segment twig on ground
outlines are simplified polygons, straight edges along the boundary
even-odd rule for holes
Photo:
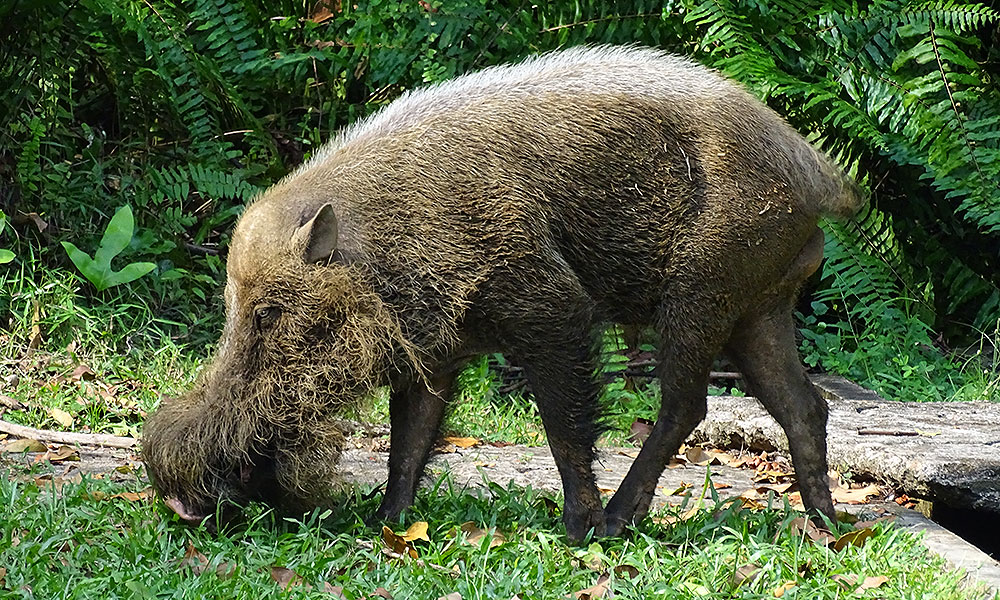
[[[220,254],[220,250],[216,248],[208,247],[184,241],[184,247],[189,253],[197,255],[204,255],[217,256]]]
[[[0,405],[13,410],[20,410],[24,409],[24,405],[15,399],[9,396],[0,393]]]
[[[858,430],[858,435],[892,436],[899,437],[907,437],[918,436],[921,434],[917,431],[895,430],[867,429]]]
[[[119,448],[130,448],[136,445],[139,440],[131,437],[123,437],[104,434],[92,434],[68,432],[60,432],[49,430],[36,429],[0,420],[0,432],[21,438],[34,439],[42,442],[110,447]]]

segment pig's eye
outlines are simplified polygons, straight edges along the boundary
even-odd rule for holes
[[[260,306],[255,311],[255,316],[256,324],[259,329],[265,329],[274,324],[281,312],[281,308],[277,306]]]

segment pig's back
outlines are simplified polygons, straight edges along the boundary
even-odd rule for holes
[[[375,243],[356,242],[393,263],[406,262],[401,248],[418,247],[412,261],[435,260],[449,264],[398,266],[453,274],[467,268],[485,277],[474,265],[494,265],[531,252],[558,252],[598,302],[622,313],[616,319],[648,312],[657,301],[672,271],[689,261],[692,244],[706,249],[758,244],[765,236],[793,246],[801,241],[840,190],[828,164],[779,117],[735,85],[696,63],[650,49],[575,48],[510,66],[497,67],[409,94],[342,133],[294,176],[307,188],[329,187],[351,229]],[[799,248],[773,250],[790,254]],[[377,240],[394,240],[390,248]]]

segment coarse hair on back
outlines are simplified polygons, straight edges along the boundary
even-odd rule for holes
[[[339,149],[361,137],[379,135],[391,130],[413,124],[429,111],[442,112],[494,95],[529,97],[554,92],[585,94],[617,93],[678,101],[714,98],[743,89],[713,70],[691,59],[658,49],[638,46],[583,45],[530,56],[517,63],[492,66],[425,87],[407,91],[384,108],[344,128],[287,178],[292,178],[324,162]]]

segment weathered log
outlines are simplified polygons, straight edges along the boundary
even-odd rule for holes
[[[905,494],[945,503],[953,507],[1000,513],[1000,402],[943,402],[907,403],[884,400],[876,394],[840,377],[823,375],[812,379],[829,403],[828,452],[831,467],[854,473],[855,478],[872,479]],[[788,448],[783,431],[754,398],[710,397],[707,417],[694,434],[694,441],[709,441],[719,447]]]

